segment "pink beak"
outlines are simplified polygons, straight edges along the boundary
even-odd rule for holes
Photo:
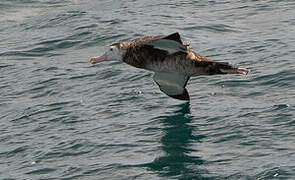
[[[90,59],[90,63],[94,64],[105,60],[107,59],[107,53],[102,54],[104,55],[93,57]]]
[[[219,69],[223,72],[229,74],[242,74],[246,75],[251,71],[245,68],[234,68],[232,69],[225,69],[227,70],[223,69]]]
[[[251,71],[245,68],[237,68],[237,73],[238,73],[246,75]]]

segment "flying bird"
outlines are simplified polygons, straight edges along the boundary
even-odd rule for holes
[[[122,61],[134,67],[149,70],[154,72],[153,79],[159,87],[162,92],[171,97],[176,99],[189,101],[190,97],[186,87],[188,81],[191,76],[227,74],[248,74],[250,70],[245,68],[235,67],[226,62],[217,62],[201,55],[190,49],[188,42],[182,41],[180,36],[177,32],[167,36],[163,35],[155,36],[148,36],[133,41],[125,42],[120,42],[111,44],[106,52],[99,56],[91,58],[90,63],[94,64],[106,60],[117,60]]]

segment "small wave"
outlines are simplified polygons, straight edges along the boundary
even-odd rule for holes
[[[189,26],[182,29],[185,30],[202,30],[214,32],[239,32],[236,30],[234,30],[234,28],[230,26],[223,24],[211,24],[213,25],[203,26]]]
[[[25,145],[25,146],[18,147],[10,151],[5,152],[1,152],[0,154],[0,158],[1,156],[10,157],[16,156],[18,155],[25,152],[25,151],[29,149],[29,147]]]
[[[97,26],[97,24],[91,24],[87,25],[83,25],[76,28],[74,29],[77,30],[81,30],[85,29],[96,28]]]
[[[295,80],[295,75],[293,71],[294,70],[283,70],[276,73],[263,75],[257,77],[253,79],[253,81],[258,82],[260,86],[264,86],[279,87],[295,87],[294,78]]]
[[[50,168],[41,168],[39,169],[33,170],[26,173],[27,174],[47,174],[55,171],[58,169]]]
[[[254,176],[255,179],[288,179],[294,175],[295,167],[295,166],[279,166],[281,167],[277,167],[265,170],[262,172],[261,172]]]

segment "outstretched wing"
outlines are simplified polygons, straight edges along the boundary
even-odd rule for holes
[[[155,72],[153,79],[158,85],[161,91],[165,93],[167,95],[171,97],[176,99],[189,101],[189,95],[187,90],[185,87],[190,77],[181,74],[175,73],[159,72]]]

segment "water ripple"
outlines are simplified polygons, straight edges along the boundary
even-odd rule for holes
[[[238,32],[235,30],[230,26],[223,24],[211,24],[213,25],[203,26],[193,26],[182,28],[185,30],[201,30],[205,31],[220,32]]]

